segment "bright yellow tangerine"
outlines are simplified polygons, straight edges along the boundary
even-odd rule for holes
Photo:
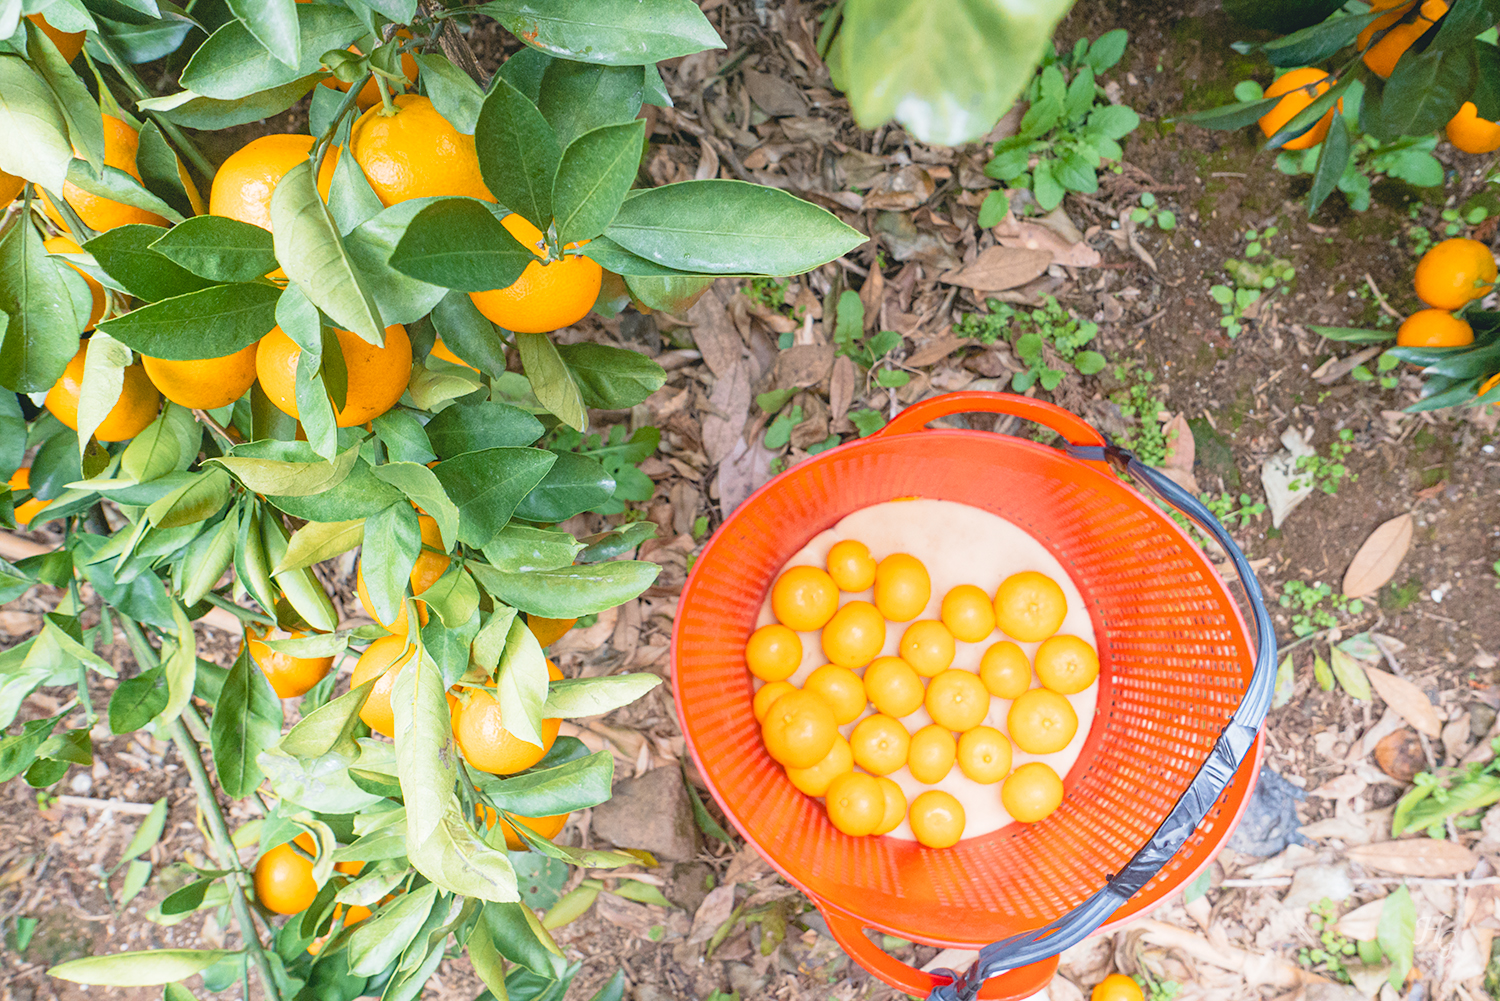
[[[838,588],[829,575],[818,567],[798,566],[785,571],[772,589],[772,607],[777,620],[798,632],[808,632],[823,628],[838,609]]]
[[[922,613],[931,598],[931,581],[926,567],[916,558],[904,552],[888,556],[878,564],[874,582],[874,603],[885,617],[896,622],[910,621]]]
[[[1023,642],[1035,642],[1046,638],[1056,632],[1066,616],[1067,602],[1061,587],[1047,575],[1034,571],[1025,571],[1008,577],[998,588],[994,602],[997,623],[1000,629],[1014,639]]]
[[[956,639],[966,642],[979,642],[988,637],[995,627],[994,607],[990,597],[980,588],[974,585],[964,584],[953,588],[944,597],[941,608],[941,620]]]
[[[832,747],[838,734],[832,711],[819,696],[803,691],[793,691],[782,696],[771,705],[762,724],[763,739],[772,758],[788,768],[808,768],[819,763]]]
[[[908,755],[910,736],[904,726],[897,720],[882,714],[876,714],[865,718],[856,725],[849,738],[855,762],[862,768],[876,775],[887,775],[904,765]]]
[[[925,707],[935,722],[951,730],[962,732],[972,729],[982,723],[989,710],[990,694],[978,676],[968,671],[960,670],[945,670],[929,682],[925,699]]]
[[[886,809],[885,793],[875,777],[859,773],[849,772],[836,777],[827,788],[825,805],[831,822],[842,833],[852,836],[872,835],[884,818]]]
[[[1063,695],[1074,694],[1084,691],[1095,681],[1099,672],[1098,657],[1092,646],[1079,637],[1071,635],[1056,635],[1043,642],[1035,653],[1035,667],[1038,678],[1046,688]]]
[[[986,726],[980,726],[966,732],[959,738],[957,746],[957,762],[964,775],[974,781],[987,784],[997,782],[1006,777],[1011,768],[1013,752],[1010,741],[997,729]]]
[[[880,652],[885,642],[885,620],[875,606],[863,601],[851,601],[842,606],[823,629],[821,640],[822,650],[831,663],[852,669],[862,667],[872,661]]]
[[[957,843],[962,837],[965,824],[965,812],[960,802],[949,793],[937,790],[930,790],[918,795],[911,805],[909,818],[913,832],[919,843],[930,848],[947,848]]]
[[[815,693],[824,699],[833,711],[837,724],[842,725],[855,721],[864,710],[867,702],[863,683],[860,678],[847,668],[832,664],[826,664],[813,671],[803,684],[804,690]]]
[[[866,696],[879,712],[897,718],[907,716],[922,705],[925,695],[923,684],[920,677],[910,664],[898,657],[879,657],[865,669],[863,680]]]
[[[1035,823],[1049,815],[1060,805],[1064,792],[1062,782],[1051,767],[1041,762],[1030,762],[1019,767],[1006,779],[1001,791],[1002,804],[1014,820],[1024,823]]]
[[[900,642],[899,653],[917,672],[925,677],[933,677],[949,667],[954,659],[956,650],[954,637],[942,622],[935,620],[920,620],[907,627]]]
[[[1029,690],[1012,703],[1007,718],[1007,726],[1011,738],[1020,749],[1030,754],[1048,754],[1064,749],[1077,732],[1078,720],[1072,705],[1063,696],[1044,688]]]
[[[856,540],[844,540],[837,543],[830,549],[827,559],[828,572],[843,592],[861,592],[871,587],[876,577],[876,564],[865,544]]]
[[[1004,699],[1015,699],[1031,687],[1032,667],[1023,650],[1015,642],[1001,641],[990,646],[981,659],[980,677],[991,695]]]
[[[754,695],[752,706],[753,714],[757,722],[763,722],[767,712],[772,704],[783,695],[797,690],[795,686],[785,681],[774,681],[763,685]]]
[[[820,797],[825,795],[831,782],[838,776],[852,771],[853,759],[849,743],[841,736],[836,736],[834,744],[820,762],[808,768],[787,768],[787,775],[795,787],[806,795]]]
[[[908,752],[908,767],[913,777],[926,784],[935,784],[947,776],[956,760],[956,743],[951,732],[939,725],[933,724],[920,729],[911,737]]]
[[[790,677],[799,668],[802,657],[802,646],[800,638],[791,628],[780,624],[770,624],[757,629],[746,644],[745,654],[748,668],[755,677],[767,682],[780,681]]]

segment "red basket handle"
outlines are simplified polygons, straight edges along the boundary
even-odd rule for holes
[[[931,421],[958,413],[982,412],[1012,415],[1050,427],[1073,445],[1103,446],[1106,440],[1097,430],[1077,415],[1048,402],[1015,394],[980,391],[965,391],[945,394],[913,405],[902,411],[875,436],[896,435],[920,431]]]
[[[934,988],[950,982],[953,978],[922,971],[899,961],[878,948],[864,933],[862,923],[841,912],[826,908],[819,903],[819,909],[834,939],[845,952],[887,984],[913,997],[926,998]],[[1030,997],[1051,981],[1059,963],[1057,957],[1053,956],[1030,965],[1016,968],[985,981],[977,997],[989,1001],[1008,1001]]]

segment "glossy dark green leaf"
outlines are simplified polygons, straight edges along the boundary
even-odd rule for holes
[[[404,499],[365,519],[361,565],[367,593],[377,616],[382,622],[392,622],[397,618],[408,587],[408,579],[417,557],[421,553],[422,543],[416,512]]]
[[[442,461],[433,470],[460,511],[459,539],[470,546],[481,547],[492,539],[511,518],[516,506],[543,478],[557,459],[553,453],[541,449],[501,447],[467,452]]]
[[[435,285],[467,292],[474,292],[507,287],[515,282],[535,256],[509,233],[485,203],[470,198],[441,198],[425,206],[411,218],[389,258],[390,266],[405,275]]]
[[[641,403],[666,382],[666,372],[653,360],[640,353],[626,349],[586,342],[577,344],[558,346],[558,352],[577,384],[588,407],[609,410],[624,410]]]
[[[723,46],[715,30],[692,0],[652,0],[646,4],[637,0],[556,0],[542,5],[530,0],[492,0],[472,8],[501,22],[508,30],[529,45],[554,56],[585,62],[613,65],[642,65]]]
[[[1246,27],[1273,31],[1279,34],[1287,34],[1318,23],[1343,6],[1342,0],[1224,0],[1224,10]]]
[[[330,151],[329,156],[336,161],[326,202],[341,236],[348,238],[354,229],[372,218],[382,210],[383,205],[351,151],[346,144],[337,155]]]
[[[387,207],[358,226],[346,239],[347,252],[373,295],[383,320],[387,323],[410,324],[428,314],[447,292],[446,288],[413,278],[393,267],[390,261],[412,218],[430,203],[429,199],[413,199]]]
[[[249,657],[247,647],[243,649],[230,670],[216,704],[210,727],[210,735],[216,772],[226,794],[236,798],[249,795],[265,777],[256,760],[260,752],[274,746],[280,738],[283,716],[280,702],[266,677]]]
[[[641,66],[608,66],[563,59],[553,61],[544,74],[536,104],[555,132],[559,145],[565,148],[579,136],[602,126],[629,122],[637,118],[641,109],[644,90],[644,72]]]
[[[402,498],[400,491],[376,477],[368,463],[361,460],[353,465],[348,475],[333,488],[312,495],[300,496],[268,495],[268,499],[278,508],[288,514],[309,521],[334,522],[354,520],[371,516]]]
[[[716,280],[715,276],[698,276],[679,273],[671,276],[627,274],[622,277],[630,294],[642,304],[652,309],[662,310],[676,316],[684,316],[701,298]]]
[[[424,426],[409,412],[402,410],[394,410],[374,418],[372,423],[376,435],[385,446],[389,460],[394,463],[411,462],[424,464],[437,458],[432,448]]]
[[[1300,67],[1318,63],[1355,41],[1359,33],[1386,13],[1377,11],[1369,13],[1325,20],[1265,44],[1261,49],[1274,67]]]
[[[583,547],[569,533],[514,523],[509,525],[483,548],[486,560],[497,569],[512,572],[553,569],[572,565]]]
[[[219,878],[216,876],[198,880],[168,895],[161,903],[159,908],[162,915],[174,915],[192,912],[202,904],[208,890]]]
[[[66,265],[49,258],[40,235],[27,220],[16,218],[0,238],[0,309],[7,321],[0,345],[0,386],[18,392],[36,392],[50,389],[79,348],[78,337],[88,317],[79,317],[69,287]]]
[[[505,343],[496,327],[479,312],[468,295],[460,291],[450,291],[434,306],[431,315],[433,328],[453,354],[495,379],[506,371]]]
[[[296,68],[301,58],[302,30],[299,24],[299,7],[294,0],[227,0],[228,8],[244,25],[262,46],[288,67]]]
[[[1454,0],[1441,22],[1438,32],[1429,45],[1429,49],[1444,49],[1472,42],[1475,36],[1492,27],[1500,20],[1500,3],[1495,0]]]
[[[1475,70],[1474,45],[1472,41],[1443,50],[1430,49],[1419,54],[1407,51],[1398,62],[1385,87],[1382,114],[1387,131],[1393,134],[1420,136],[1441,129],[1458,111],[1472,88]]]
[[[637,175],[645,132],[645,121],[638,119],[625,123],[602,126],[579,136],[564,149],[556,175],[552,196],[559,243],[565,244],[592,239],[602,233],[615,218]]]
[[[365,28],[351,12],[333,5],[302,4],[296,6],[301,53],[292,55],[292,65],[283,61],[289,52],[262,44],[242,21],[231,21],[213,33],[194,54],[183,71],[180,82],[183,88],[205,97],[223,101],[232,101],[292,84],[299,79],[318,73],[321,54],[331,49],[343,49],[365,33]],[[269,0],[237,0],[258,7]],[[278,5],[286,0],[274,0]]]
[[[571,373],[567,368],[550,337],[539,333],[518,333],[515,338],[524,372],[538,401],[548,410],[566,425],[580,431],[587,427],[587,416],[580,390]]]
[[[1263,147],[1268,150],[1280,148],[1284,143],[1305,133],[1312,128],[1329,112],[1335,109],[1337,103],[1358,77],[1358,74],[1350,73],[1343,77],[1329,89],[1318,95],[1314,101],[1287,122],[1274,134],[1267,139]]]
[[[1312,188],[1308,197],[1308,211],[1311,216],[1335,189],[1339,180],[1343,175],[1350,153],[1350,141],[1344,115],[1335,114],[1330,125],[1329,133],[1322,144]]]
[[[151,250],[167,258],[196,275],[217,282],[250,282],[271,272],[277,265],[270,233],[258,226],[222,216],[204,215],[188,219],[169,230],[149,246]]]
[[[482,175],[487,187],[500,204],[519,214],[545,233],[551,221],[553,182],[557,173],[561,152],[557,137],[537,107],[512,85],[502,79],[497,81],[483,103],[475,129],[475,142]]]
[[[707,180],[682,182],[641,191],[626,200],[605,235],[629,251],[654,262],[683,271],[711,274],[732,274],[750,271],[774,275],[800,274],[831,261],[866,242],[867,238],[827,211],[780,190],[740,181]]]
[[[35,759],[37,750],[49,736],[64,714],[24,723],[19,734],[0,737],[0,782],[7,782],[19,775],[29,767]]]
[[[213,287],[213,282],[194,274],[150,247],[169,231],[163,227],[140,224],[129,224],[114,228],[88,241],[83,248],[94,256],[101,269],[134,296],[147,302],[156,302]]]
[[[1176,118],[1175,121],[1188,122],[1206,129],[1234,131],[1254,123],[1267,114],[1281,99],[1277,97],[1219,106]]]
[[[539,103],[541,85],[546,71],[554,61],[552,56],[538,49],[526,47],[508,56],[491,82],[491,87],[501,79],[508,82],[534,103]]]
[[[656,536],[657,530],[654,522],[644,521],[640,522],[629,522],[607,532],[581,540],[587,546],[577,555],[577,563],[594,563],[613,559],[633,552],[645,541]]]
[[[111,47],[126,64],[136,65],[152,62],[163,58],[176,51],[195,26],[188,19],[168,19],[142,25],[132,25],[102,17],[97,19],[101,34],[108,38]]]
[[[85,160],[75,159],[70,162],[67,177],[69,183],[91,194],[108,199],[158,215],[172,222],[180,222],[184,217],[167,203],[153,194],[129,172],[107,165],[101,173],[95,174]]]
[[[542,523],[556,523],[601,505],[613,495],[616,481],[597,460],[571,452],[558,452],[556,462],[543,479],[517,506],[514,517],[527,521]]]
[[[698,276],[661,265],[626,250],[605,235],[593,240],[580,250],[581,254],[594,260],[607,270],[628,278],[634,276],[647,276],[678,280],[696,280]],[[752,275],[752,271],[739,274]]]
[[[1391,340],[1396,336],[1394,331],[1385,331],[1354,328],[1319,326],[1309,325],[1309,329],[1330,340],[1358,343],[1376,343]]]
[[[141,128],[136,162],[146,188],[169,204],[186,218],[194,215],[195,209],[185,187],[180,161],[154,120],[147,119]]]
[[[1500,49],[1495,46],[1475,45],[1474,50],[1476,61],[1475,87],[1469,97],[1476,105],[1478,116],[1491,121],[1500,120]]]
[[[508,960],[519,965],[519,970],[526,970],[555,982],[558,972],[553,963],[561,965],[562,961],[554,956],[537,937],[521,908],[528,907],[526,903],[491,903],[486,904],[482,920],[494,948]]]
[[[612,757],[606,752],[598,752],[554,767],[535,768],[519,775],[483,780],[480,787],[496,808],[524,817],[552,816],[598,805],[610,798],[614,769]]]
[[[499,447],[530,445],[540,438],[544,430],[543,426],[532,414],[511,405],[490,401],[472,403],[458,403],[446,408],[430,420],[426,427],[427,438],[439,457],[447,460],[464,453]]]
[[[217,286],[154,303],[100,324],[100,329],[142,354],[167,359],[215,358],[234,353],[254,343],[275,327],[275,305],[282,292],[274,286],[257,283],[238,283]]]
[[[481,564],[471,564],[470,569],[482,587],[493,596],[525,612],[549,618],[576,618],[612,607],[636,597],[654,581],[661,568],[655,564],[643,561],[614,561],[538,572],[507,573]]]

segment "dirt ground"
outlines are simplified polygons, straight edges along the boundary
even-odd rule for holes
[[[1233,529],[1257,570],[1296,670],[1295,694],[1269,717],[1266,766],[1309,794],[1295,806],[1305,838],[1268,859],[1226,848],[1214,866],[1208,895],[1160,907],[1147,921],[1067,953],[1053,1001],[1074,1001],[1113,968],[1179,986],[1179,997],[1477,998],[1496,929],[1500,830],[1459,832],[1479,865],[1455,879],[1361,863],[1349,851],[1388,840],[1390,807],[1408,786],[1375,766],[1374,742],[1404,728],[1404,709],[1320,688],[1312,664],[1339,640],[1370,631],[1395,641],[1384,665],[1414,682],[1444,725],[1428,763],[1450,765],[1482,748],[1500,707],[1500,527],[1496,413],[1404,414],[1420,384],[1406,371],[1393,389],[1351,378],[1343,359],[1359,347],[1323,341],[1310,326],[1372,326],[1420,308],[1410,287],[1421,227],[1438,234],[1442,209],[1471,203],[1494,161],[1437,148],[1449,174],[1441,190],[1382,180],[1369,210],[1356,214],[1338,193],[1310,220],[1302,202],[1309,180],[1281,175],[1250,133],[1208,132],[1170,118],[1227,102],[1238,79],[1271,80],[1265,61],[1237,55],[1227,43],[1243,36],[1211,2],[1081,0],[1058,32],[1058,48],[1120,26],[1131,32],[1125,60],[1104,78],[1145,120],[1094,197],[1069,196],[1062,207],[1099,265],[1053,268],[1000,299],[1035,307],[1046,294],[1101,329],[1094,345],[1111,363],[1095,377],[1071,376],[1048,396],[1115,435],[1142,443],[1180,414],[1192,431],[1199,488],[1264,500],[1259,471],[1289,429],[1305,429],[1321,454],[1349,430],[1348,476],[1333,493],[1315,492],[1275,530],[1267,513]],[[887,414],[942,390],[1004,388],[1020,366],[1003,340],[990,348],[950,336],[959,315],[984,311],[983,296],[941,280],[995,241],[975,224],[988,150],[924,148],[895,126],[859,131],[814,53],[819,3],[702,0],[728,47],[663,65],[677,108],[652,110],[652,142],[643,184],[719,175],[770,183],[821,203],[877,239],[799,282],[747,289],[725,281],[687,314],[588,319],[559,338],[629,344],[658,357],[672,378],[638,413],[596,415],[600,425],[642,421],[664,428],[662,452],[642,465],[658,486],[645,514],[662,530],[642,551],[665,570],[648,594],[562,639],[554,651],[567,674],[668,669],[667,638],[690,561],[730,509],[770,475],[772,461],[797,461],[831,433],[853,436],[847,413],[867,407]],[[94,770],[74,769],[50,799],[15,781],[0,794],[0,1001],[85,997],[158,998],[157,990],[81,991],[42,974],[57,961],[95,952],[236,940],[210,916],[163,928],[144,915],[182,881],[173,863],[209,864],[191,789],[175,748],[143,736],[115,737],[99,725]],[[622,965],[636,1001],[721,998],[884,999],[899,996],[847,960],[809,905],[748,848],[703,834],[696,856],[607,885],[659,888],[673,907],[609,893],[555,936],[581,970],[566,997],[585,1000]],[[1307,905],[1329,895],[1345,914],[1395,888],[1392,870],[1410,876],[1418,914],[1417,968],[1404,989],[1329,984],[1298,953],[1317,944]],[[893,359],[914,377],[895,391],[842,380],[829,349],[810,373],[777,364],[779,338],[803,348],[830,344],[821,309],[835,287],[859,290],[871,320],[906,337]],[[1339,586],[1358,548],[1379,524],[1411,513],[1413,542],[1392,579],[1357,613],[1342,611],[1304,640],[1275,600],[1295,584]],[[670,696],[659,690],[639,704],[574,730],[589,744],[614,750],[622,779],[686,759]],[[1266,247],[1295,266],[1295,282],[1230,339],[1208,287],[1226,281],[1225,260],[1244,256],[1247,231],[1276,228]],[[124,873],[107,877],[140,818],[108,803],[149,804],[164,796],[171,807],[164,837],[148,857],[160,875],[122,911],[115,906]],[[797,385],[804,416],[787,447],[768,451],[754,393]],[[0,636],[13,643],[32,632],[57,595],[34,591],[0,610]],[[1149,192],[1177,215],[1177,229],[1120,236],[1119,218]],[[482,989],[464,960],[446,962],[424,997],[468,1000]],[[347,559],[329,572],[345,617],[360,615]],[[479,32],[472,41],[487,70],[504,56],[499,35]],[[23,719],[55,712],[62,693],[43,689],[26,702]],[[920,966],[938,950],[886,938],[884,948]],[[233,138],[306,127],[298,109]],[[239,640],[206,629],[207,652],[226,664]],[[562,836],[579,844],[594,837],[584,814]],[[1125,410],[1133,387],[1161,414]],[[217,160],[234,147],[221,134],[208,149]],[[1495,243],[1494,219],[1468,234]],[[94,704],[107,700],[112,683],[95,682]],[[243,997],[238,984],[213,997]]]

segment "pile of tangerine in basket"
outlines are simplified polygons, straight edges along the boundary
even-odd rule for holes
[[[825,567],[790,566],[773,585],[770,603],[777,622],[756,629],[744,650],[750,672],[762,682],[752,702],[767,750],[801,792],[823,800],[832,824],[852,836],[888,834],[907,819],[917,841],[930,848],[948,848],[964,837],[965,809],[950,792],[930,788],[908,803],[904,790],[888,776],[904,766],[918,782],[930,785],[943,781],[955,765],[972,782],[996,786],[1005,811],[1016,821],[1034,824],[1054,812],[1064,796],[1061,778],[1046,762],[1032,761],[1012,770],[1013,747],[1034,756],[1063,751],[1078,733],[1079,718],[1068,698],[1093,686],[1099,670],[1096,652],[1084,638],[1057,633],[1068,612],[1064,590],[1048,575],[1031,570],[1007,576],[992,595],[972,583],[954,586],[943,596],[939,619],[918,619],[933,597],[929,570],[910,553],[892,553],[877,562],[863,542],[845,538],[829,550]],[[801,634],[816,633],[827,663],[811,672],[800,689],[789,682],[804,660]],[[986,647],[977,672],[953,668],[956,644],[992,640],[997,628],[1006,636]],[[984,724],[993,698],[1011,701],[1002,729]],[[906,622],[895,656],[881,656],[889,631]],[[902,720],[923,707],[933,722],[910,732]],[[873,586],[873,601],[840,601],[840,593],[864,592]],[[1032,662],[1017,642],[1039,643]],[[846,740],[839,729],[858,720]]]

